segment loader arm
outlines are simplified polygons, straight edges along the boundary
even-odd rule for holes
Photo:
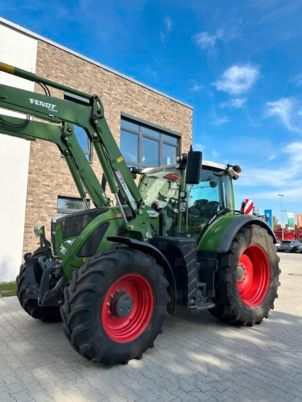
[[[8,116],[4,116],[0,113],[0,133],[28,140],[34,141],[38,139],[44,140],[56,144],[60,150],[61,154],[64,156],[73,178],[79,193],[84,202],[87,202],[87,194],[97,208],[106,205],[110,202],[105,195],[101,186],[97,178],[74,135],[70,139],[66,144],[62,137],[64,134],[69,136],[73,129],[71,124],[63,123],[60,125],[49,124],[31,120],[25,120],[20,118]],[[1,84],[0,89],[1,92]]]
[[[108,205],[109,201],[100,183],[85,156],[76,138],[73,125],[79,126],[84,129],[96,152],[111,191],[114,195],[126,221],[119,195],[120,193],[135,217],[142,206],[142,197],[115,141],[104,116],[104,108],[98,96],[88,94],[44,78],[26,71],[0,62],[0,71],[20,77],[37,83],[46,89],[46,95],[9,86],[0,83],[0,108],[22,113],[28,116],[27,119],[0,114],[0,131],[4,134],[29,140],[39,139],[51,142],[57,145],[65,158],[81,197],[85,199],[87,192],[96,207]],[[50,96],[48,87],[58,89],[74,97],[75,101]],[[29,116],[38,119],[38,121],[30,119]]]

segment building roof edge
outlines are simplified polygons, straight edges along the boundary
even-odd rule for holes
[[[67,52],[82,59],[103,69],[127,80],[147,89],[183,106],[193,110],[192,106],[181,101],[171,96],[141,82],[137,80],[115,70],[105,65],[83,55],[47,38],[28,29],[21,26],[2,17],[0,17],[0,24],[11,28],[15,30],[42,41],[54,46]]]

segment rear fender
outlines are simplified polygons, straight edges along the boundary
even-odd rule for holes
[[[169,287],[168,289],[171,299],[168,305],[168,310],[170,314],[175,314],[176,308],[176,283],[174,275],[171,267],[168,261],[164,255],[157,248],[150,244],[145,242],[134,239],[124,237],[120,236],[113,236],[111,237],[107,237],[107,240],[118,243],[124,244],[131,248],[139,250],[150,255],[155,258],[158,263],[162,266],[165,272],[166,277],[169,282]]]
[[[267,230],[268,232],[273,238],[274,243],[276,243],[276,239],[274,234],[270,227],[261,219],[255,216],[250,215],[236,214],[226,214],[214,220],[206,230],[206,231],[201,238],[198,243],[198,251],[209,252],[224,253],[228,252],[232,244],[234,238],[238,232],[243,226],[248,225],[255,224],[260,226]]]

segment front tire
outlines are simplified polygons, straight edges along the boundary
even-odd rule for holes
[[[209,311],[217,318],[223,321],[235,324],[251,326],[255,324],[260,324],[264,318],[268,318],[270,309],[274,309],[274,302],[277,297],[277,291],[279,284],[279,261],[273,241],[267,230],[257,225],[250,225],[242,228],[235,237],[229,252],[220,256],[220,259],[215,283],[216,291],[216,296],[214,300],[216,307]]]
[[[65,288],[64,304],[61,309],[65,333],[73,347],[83,356],[94,361],[109,365],[125,363],[134,358],[141,358],[143,353],[148,347],[152,347],[155,339],[162,330],[163,323],[167,315],[167,304],[169,300],[167,291],[168,283],[164,275],[162,267],[151,256],[139,251],[131,249],[121,249],[99,255],[88,260],[84,266],[75,271],[70,285]]]
[[[56,322],[61,321],[60,307],[53,306],[42,307],[38,305],[38,300],[33,296],[34,292],[34,287],[39,286],[42,275],[38,260],[43,254],[43,252],[38,250],[36,252],[26,259],[26,261],[21,265],[19,274],[16,279],[17,297],[22,308],[33,318],[38,319],[45,322]],[[36,280],[36,284],[28,283],[26,276],[26,270],[32,270]]]

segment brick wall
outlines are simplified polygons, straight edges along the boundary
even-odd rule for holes
[[[181,134],[181,151],[186,151],[191,143],[192,127],[192,110],[155,92],[93,64],[48,43],[39,40],[37,57],[36,74],[40,75],[86,92],[99,95],[104,105],[106,118],[116,141],[119,143],[121,113],[125,113],[177,132]],[[50,221],[51,217],[56,214],[57,195],[68,196],[78,196],[78,194],[66,164],[55,145],[41,141],[31,142],[25,223],[24,242],[24,252],[36,249],[37,241],[33,234],[34,224],[45,225],[49,236]],[[101,177],[101,169],[94,154],[93,161],[93,166],[98,176]],[[52,95],[58,96],[58,93],[52,90]],[[40,90],[37,86],[36,91]]]

